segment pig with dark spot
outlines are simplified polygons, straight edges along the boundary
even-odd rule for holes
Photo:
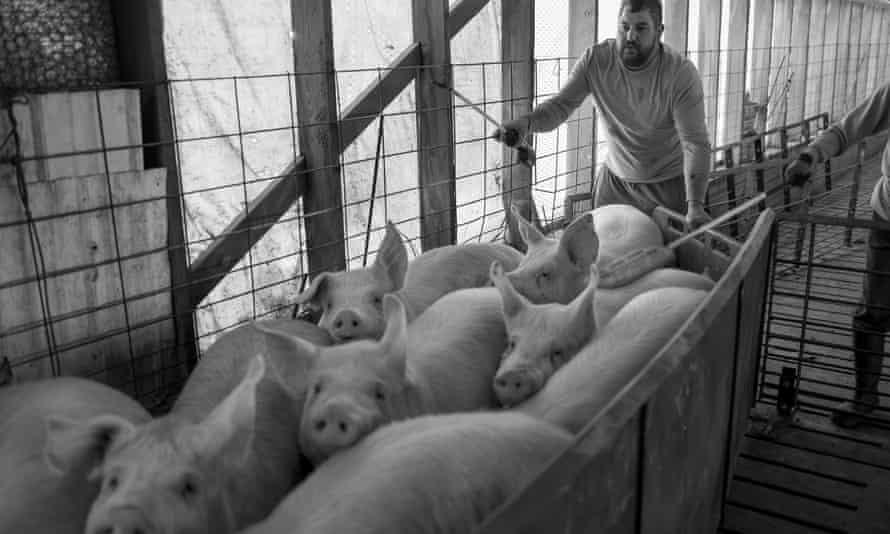
[[[122,393],[96,381],[74,377],[60,377],[12,385],[0,389],[0,532],[39,534],[83,534],[91,503],[99,491],[99,483],[91,474],[101,460],[98,451],[87,449],[71,461],[63,471],[58,470],[45,453],[52,450],[55,435],[52,430],[57,421],[82,421],[98,417],[114,418],[127,424],[141,424],[150,420],[151,416],[139,403]],[[68,446],[77,447],[73,440]]]
[[[545,236],[516,212],[520,233],[527,245],[527,252],[516,269],[504,268],[517,291],[536,304],[552,302],[568,304],[587,286],[590,265],[600,266],[623,254],[642,248],[664,244],[661,231],[651,218],[629,205],[611,205],[598,208],[577,218],[568,225],[558,239]]]
[[[338,454],[321,466],[280,504],[269,518],[247,530],[245,534],[462,534],[472,532],[494,510],[522,488],[556,456],[569,447],[572,437],[561,428],[522,414],[505,412],[478,412],[443,415],[429,415],[391,424],[377,430],[354,447]],[[526,529],[516,533],[532,532]]]
[[[489,286],[488,270],[492,261],[499,261],[507,268],[516,268],[523,255],[509,246],[497,243],[473,243],[443,246],[423,253],[409,262],[405,246],[395,225],[388,220],[384,237],[374,262],[370,267],[348,271],[319,273],[308,286],[294,301],[322,311],[318,325],[327,330],[337,343],[357,339],[379,339],[385,328],[382,310],[382,299],[385,294],[396,293],[404,304],[409,323],[442,296],[460,289]]]
[[[282,343],[281,353],[289,349],[295,358],[305,361],[308,389],[300,430],[300,449],[316,466],[338,451],[352,446],[376,428],[389,422],[425,414],[475,410],[496,407],[496,400],[491,385],[506,339],[499,294],[495,288],[474,288],[452,292],[438,300],[408,326],[401,299],[393,294],[384,297],[385,332],[380,340],[358,340],[328,347],[309,345],[301,338],[270,331],[270,337]]]
[[[683,270],[670,268],[658,269],[627,285],[613,289],[597,288],[598,270],[595,264],[590,266],[588,285],[573,301],[565,305],[557,303],[534,304],[517,292],[498,264],[492,263],[491,278],[501,294],[508,338],[507,349],[494,381],[494,388],[500,402],[506,407],[523,401],[541,389],[549,378],[586,344],[633,298],[650,290],[666,287],[682,287],[708,291],[714,287],[713,281],[702,275]]]
[[[628,384],[676,334],[710,293],[697,289],[669,287],[650,290],[635,296],[615,314],[577,354],[552,375],[540,391],[512,409],[543,419],[576,434],[595,415],[619,394]]]

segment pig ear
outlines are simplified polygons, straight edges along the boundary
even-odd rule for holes
[[[521,215],[516,205],[511,205],[511,213],[516,221],[522,239],[528,244],[532,244],[536,243],[544,238],[543,234]]]
[[[264,334],[267,350],[276,352],[280,354],[286,354],[290,357],[301,362],[305,372],[310,368],[321,351],[321,347],[298,336],[287,333],[270,327],[259,321],[253,323],[254,328]]]
[[[507,317],[513,317],[528,305],[528,301],[522,295],[518,293],[513,285],[504,272],[502,265],[497,260],[491,263],[490,272],[490,279],[498,290],[501,296],[503,313]]]
[[[597,259],[599,240],[594,227],[593,216],[589,212],[574,220],[566,229],[559,240],[559,248],[577,268],[587,270]]]
[[[234,450],[239,459],[244,459],[250,451],[255,428],[257,387],[266,375],[267,360],[260,354],[253,357],[243,379],[229,394],[205,419],[200,425],[199,446],[203,452],[213,455],[218,454],[222,449]]]
[[[92,418],[85,421],[77,421],[63,416],[49,416],[45,421],[46,439],[44,450],[44,458],[49,468],[56,473],[66,473],[76,469],[91,468],[102,461],[106,453],[114,442],[130,434],[136,428],[132,423],[118,416],[109,414]]]
[[[300,293],[293,299],[296,304],[302,305],[307,303],[311,303],[317,305],[322,298],[327,287],[327,283],[329,279],[330,273],[322,272],[315,276],[310,283],[309,286]]]
[[[404,376],[407,356],[407,324],[406,315],[403,303],[400,298],[393,294],[386,294],[383,300],[383,312],[386,323],[386,328],[380,342],[388,360],[394,365],[397,373]]]
[[[387,221],[385,235],[375,258],[374,267],[380,272],[386,275],[393,285],[394,290],[400,289],[403,285],[408,262],[407,251],[399,233],[395,226],[391,221]]]
[[[595,325],[595,313],[594,300],[599,280],[599,272],[597,266],[594,264],[590,266],[589,281],[587,287],[574,299],[570,305],[571,309],[571,315],[580,328],[584,328],[588,329]]]

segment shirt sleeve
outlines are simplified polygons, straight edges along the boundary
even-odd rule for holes
[[[818,154],[820,161],[836,156],[844,152],[848,147],[857,143],[866,137],[890,128],[890,82],[880,88],[869,97],[819,135],[810,145]]]
[[[575,63],[567,81],[560,89],[557,94],[537,105],[530,115],[530,131],[545,132],[553,130],[567,120],[571,114],[582,104],[590,92],[587,76],[593,64],[593,50],[591,46],[584,53],[579,60]]]
[[[691,178],[703,181],[699,192],[703,200],[707,177],[711,169],[711,156],[710,137],[705,119],[705,111],[703,85],[698,71],[692,63],[685,63],[678,73],[675,81],[674,100],[672,108],[672,115],[682,146],[684,175],[687,181]]]

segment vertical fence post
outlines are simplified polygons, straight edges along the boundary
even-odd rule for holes
[[[737,204],[736,195],[736,189],[735,174],[727,174],[726,177],[727,201],[728,201],[727,211],[735,208]],[[733,147],[730,146],[724,150],[724,164],[727,169],[734,167]],[[730,235],[736,238],[739,234],[738,218],[732,220],[733,221],[730,226]]]
[[[504,121],[523,115],[531,111],[534,93],[534,0],[514,0],[502,3],[502,89],[504,96]],[[518,235],[518,229],[513,218],[508,215],[512,204],[516,205],[522,215],[533,224],[537,224],[537,215],[532,196],[532,173],[530,168],[516,162],[517,156],[516,150],[505,146],[503,150],[504,174],[502,181],[503,204],[508,223],[508,238],[511,245],[523,251],[526,247]]]
[[[433,84],[434,80],[451,87],[453,82],[451,67],[450,40],[446,32],[446,22],[448,15],[448,0],[413,0],[412,4],[414,41],[421,43],[423,65],[419,70],[415,83],[416,99],[416,118],[418,141],[418,178],[420,189],[421,241],[423,250],[428,250],[441,246],[456,243],[457,236],[454,129],[452,118],[452,96],[450,92]]]
[[[341,182],[339,161],[340,149],[336,81],[335,77],[331,1],[307,2],[291,0],[291,11],[294,36],[295,84],[295,95],[298,112],[297,122],[300,151],[305,158],[308,177],[307,191],[303,198],[309,270],[313,273],[329,270],[343,270],[346,266]]]
[[[858,196],[861,182],[861,176],[863,164],[865,157],[865,142],[859,142],[857,149],[857,159],[852,180],[848,205],[848,211],[847,218],[852,222],[855,217],[858,200]],[[847,247],[851,247],[852,226],[848,225],[845,230],[845,235],[844,242]]]
[[[825,187],[826,191],[831,191],[832,187],[831,166],[831,159],[827,158],[824,162],[824,179]],[[829,117],[827,113],[821,113],[821,127],[823,131],[828,129],[830,125],[829,121]]]
[[[758,135],[754,141],[754,145],[755,163],[761,163],[764,161],[764,144],[765,140],[763,135]],[[755,172],[755,180],[757,192],[761,193],[765,191],[765,170],[762,168],[758,168]],[[766,200],[759,202],[758,210],[762,211],[766,209]]]
[[[771,44],[773,20],[773,0],[751,0],[751,12],[753,20],[750,26],[751,37],[750,44],[750,63],[747,67],[750,73],[751,99],[758,105],[754,129],[759,132],[766,131],[766,115],[771,108],[768,104],[771,99],[770,86]]]
[[[592,190],[596,169],[596,110],[589,96],[568,121],[567,142],[566,189],[565,194],[567,199],[572,195]],[[597,41],[598,3],[587,0],[569,0],[568,54],[572,58],[579,58],[589,46]],[[575,60],[570,60],[569,69],[573,68]],[[582,174],[578,171],[582,169],[588,169]]]
[[[781,153],[781,158],[786,160],[789,156],[788,137],[787,128],[783,125],[779,129]],[[789,209],[788,206],[791,202],[790,195],[790,191],[788,185],[785,180],[784,174],[780,173],[780,180],[783,185],[783,201],[786,213]]]
[[[806,95],[808,84],[809,31],[810,27],[811,0],[803,2],[799,1],[793,2],[792,11],[791,33],[789,67],[793,74],[791,85],[789,89],[789,101],[786,122],[791,123],[803,121],[805,117],[805,111]]]

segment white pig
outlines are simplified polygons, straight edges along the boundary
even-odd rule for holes
[[[552,302],[568,304],[587,286],[589,269],[592,264],[600,266],[625,253],[645,247],[663,244],[663,237],[660,229],[651,219],[637,209],[627,205],[607,205],[579,216],[566,227],[559,239],[545,236],[519,214],[515,212],[521,235],[527,245],[527,252],[517,268],[511,271],[506,265],[507,276],[521,294],[536,304]]]
[[[270,338],[278,339],[284,352],[289,347],[295,357],[306,361],[308,390],[300,428],[300,447],[309,460],[317,465],[339,450],[350,447],[382,424],[423,414],[474,410],[495,407],[496,402],[491,383],[506,342],[499,294],[493,287],[458,290],[439,299],[409,326],[400,299],[392,294],[384,297],[385,332],[380,340],[358,340],[328,347],[319,347],[307,344],[302,339],[271,332]]]
[[[470,532],[509,497],[524,487],[550,460],[568,447],[571,441],[569,434],[557,427],[521,414],[505,412],[480,412],[443,415],[431,415],[391,424],[377,430],[356,446],[337,455],[321,466],[280,504],[269,518],[247,530],[245,534],[463,534]]]
[[[46,439],[54,433],[46,431],[59,419],[78,421],[100,416],[116,418],[129,424],[139,424],[150,420],[151,416],[139,403],[122,393],[96,381],[74,377],[61,377],[23,383],[0,388],[0,532],[39,534],[82,534],[91,503],[99,491],[99,482],[89,475],[100,461],[99,456],[88,449],[73,461],[63,473],[52,467],[43,451],[52,451],[53,441]]]
[[[671,339],[709,293],[702,290],[669,287],[651,290],[634,297],[567,363],[553,374],[541,390],[514,408],[563,427],[574,434],[581,430],[588,421],[620,392],[628,383]]]
[[[534,304],[517,292],[498,264],[492,263],[491,277],[501,296],[508,338],[507,349],[494,379],[494,389],[501,404],[508,406],[521,402],[540,390],[552,374],[568,361],[634,297],[650,290],[665,287],[683,287],[708,291],[714,286],[714,282],[702,275],[679,269],[668,268],[655,270],[627,285],[615,289],[597,288],[599,276],[596,265],[591,265],[588,285],[573,301],[566,305],[556,303]]]
[[[408,262],[405,246],[394,224],[387,222],[385,235],[374,262],[370,267],[348,271],[321,273],[315,276],[309,286],[294,301],[321,310],[319,325],[330,333],[337,343],[357,339],[379,339],[385,328],[382,311],[382,299],[385,294],[396,292],[404,304],[409,324],[441,296],[459,289],[489,286],[488,272],[491,262],[496,260],[511,268],[518,266],[523,254],[506,245],[497,243],[471,243],[460,245],[448,245],[425,252]]]

